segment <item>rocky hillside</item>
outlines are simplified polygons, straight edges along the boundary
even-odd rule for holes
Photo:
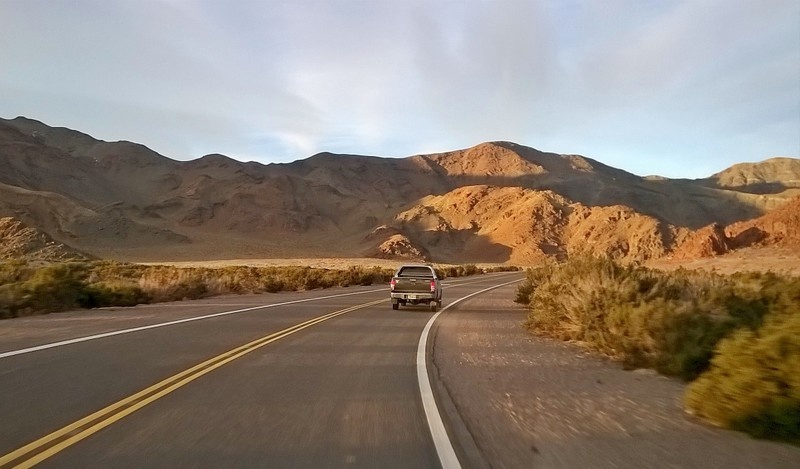
[[[43,261],[86,260],[90,257],[70,247],[55,241],[48,235],[26,225],[21,222],[10,217],[0,218],[0,260],[22,259],[26,260]]]
[[[740,191],[761,194],[779,193],[789,188],[800,188],[800,160],[789,158],[774,158],[758,163],[743,163],[735,165],[705,180],[711,186]]]
[[[588,207],[548,190],[540,191],[515,187],[501,187],[482,185],[461,187],[441,196],[428,196],[395,217],[393,226],[423,247],[458,262],[478,261],[489,262],[499,258],[508,258],[511,263],[527,265],[543,261],[547,256],[562,260],[572,255],[585,253],[606,254],[621,260],[644,260],[664,256],[675,239],[682,231],[649,216],[641,214],[625,206]]]
[[[132,142],[104,142],[70,129],[54,128],[30,119],[0,120],[0,216],[11,216],[50,235],[55,240],[95,255],[125,260],[197,260],[227,258],[342,256],[408,257],[457,262],[475,261],[528,263],[552,256],[560,258],[584,251],[609,254],[622,259],[648,259],[671,255],[692,231],[714,223],[724,227],[761,216],[800,194],[798,159],[777,159],[757,164],[739,165],[706,179],[695,181],[640,177],[581,156],[547,153],[509,142],[487,142],[469,149],[397,159],[324,153],[289,164],[242,163],[217,154],[186,162],[172,160]]]
[[[791,248],[800,254],[800,197],[796,197],[790,201],[760,217],[750,220],[740,222],[724,227],[715,223],[698,230],[687,232],[676,246],[673,256],[679,259],[695,259],[726,254],[735,250],[744,248],[765,247]]]
[[[736,223],[728,227],[725,234],[729,239],[730,245],[734,248],[748,247],[754,245],[772,245],[782,247],[794,247],[800,249],[800,196],[759,218],[752,220]]]

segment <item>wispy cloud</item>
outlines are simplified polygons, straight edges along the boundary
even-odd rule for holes
[[[170,0],[71,1],[11,0],[0,3],[0,108],[5,118],[20,114],[85,131],[101,138],[137,140],[169,156],[185,159],[211,152],[266,162],[301,159],[321,150],[394,156],[465,147],[490,139],[506,139],[550,151],[580,153],[638,173],[661,173],[669,176],[702,177],[736,162],[778,155],[800,156],[800,3],[794,0],[687,0],[672,2],[613,0],[600,2],[503,0],[448,1],[396,0],[293,0],[223,2]]]

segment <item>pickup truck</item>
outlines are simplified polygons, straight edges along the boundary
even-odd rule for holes
[[[431,311],[435,312],[441,306],[442,296],[442,287],[434,269],[427,265],[410,264],[401,266],[394,275],[390,283],[390,293],[392,309],[398,310],[400,305],[409,305],[425,304],[429,306]]]

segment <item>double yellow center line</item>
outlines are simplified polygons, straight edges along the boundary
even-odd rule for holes
[[[0,467],[11,466],[18,468],[28,468],[37,464],[166,395],[208,373],[234,360],[271,343],[317,324],[347,313],[379,304],[388,300],[382,299],[319,316],[256,340],[214,357],[113,404],[1,457],[0,458]]]

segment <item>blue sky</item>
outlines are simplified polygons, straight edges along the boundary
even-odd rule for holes
[[[704,177],[736,163],[778,156],[800,157],[800,0],[561,0],[272,0],[250,1],[114,0],[0,0],[0,117],[20,115],[79,130],[104,140],[132,140],[175,159],[186,160],[217,152],[245,161],[282,162],[305,158],[321,151],[398,157],[470,147],[483,141],[508,140],[549,152],[581,154],[634,173],[693,178]]]

